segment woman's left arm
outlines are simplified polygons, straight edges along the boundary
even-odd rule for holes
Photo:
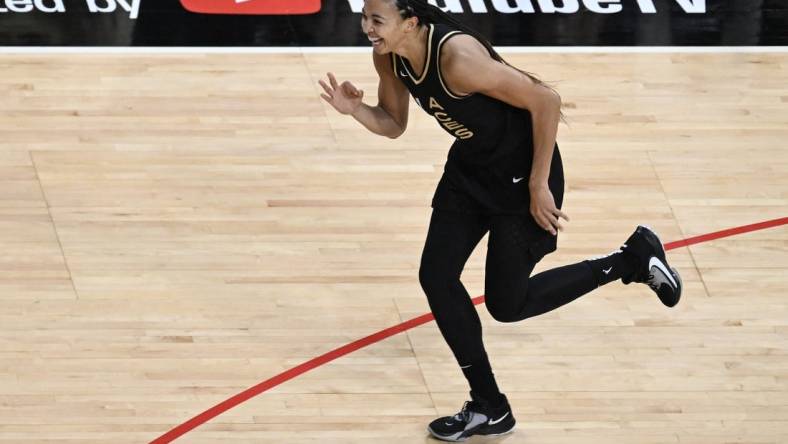
[[[529,189],[531,196],[531,213],[540,226],[555,235],[557,230],[563,229],[557,219],[562,218],[568,221],[568,217],[557,207],[548,186],[548,179],[560,118],[561,98],[555,91],[537,83],[523,73],[505,64],[492,59],[486,49],[480,42],[470,35],[459,35],[447,41],[441,55],[441,70],[448,87],[454,92],[459,94],[480,93],[497,99],[516,107],[526,109],[530,112],[533,121],[534,155],[532,169],[529,181]]]

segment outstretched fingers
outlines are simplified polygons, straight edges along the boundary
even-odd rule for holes
[[[329,102],[334,99],[334,90],[328,87],[328,86],[323,80],[319,80],[319,83],[325,92],[325,94],[321,93],[321,97],[322,97]]]
[[[333,73],[329,72],[328,71],[327,75],[329,79],[331,86],[334,90],[337,90],[339,87],[338,83]]]

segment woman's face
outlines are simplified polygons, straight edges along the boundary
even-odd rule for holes
[[[403,19],[398,11],[394,0],[365,0],[362,12],[362,18],[361,22],[362,32],[367,35],[373,46],[373,50],[379,54],[386,54],[395,50],[406,36],[407,33],[414,29],[417,19],[413,18],[406,20]]]

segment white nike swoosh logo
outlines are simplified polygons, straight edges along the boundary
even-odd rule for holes
[[[488,425],[494,425],[500,422],[509,415],[510,412],[507,412],[507,413],[497,420],[493,421],[495,420],[490,419],[488,423]]]
[[[407,74],[405,72],[401,71],[399,72],[400,74],[400,76],[405,77],[407,77]]]
[[[612,267],[611,267],[606,270],[602,269],[604,270],[602,270],[606,275],[609,274],[612,269]]]
[[[667,276],[671,283],[674,287],[678,287],[678,286],[669,270],[665,266],[660,259],[656,257],[652,257],[649,262],[649,269],[655,266],[663,272]]]
[[[459,368],[463,369],[471,367],[473,365],[469,365],[465,366],[462,366]]]
[[[517,183],[523,180],[525,178],[523,177],[519,178],[513,178],[513,183]]]

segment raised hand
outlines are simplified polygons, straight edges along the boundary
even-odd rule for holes
[[[326,94],[321,93],[321,97],[335,108],[339,112],[343,114],[352,114],[361,106],[364,93],[363,90],[357,89],[350,81],[345,81],[340,85],[333,74],[329,72],[327,74],[330,84],[326,84],[322,79],[319,82]]]

